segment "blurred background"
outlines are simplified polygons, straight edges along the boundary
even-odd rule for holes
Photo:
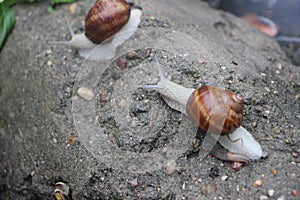
[[[300,66],[300,0],[232,0],[206,0],[210,6],[216,9],[220,9],[234,14],[235,15],[243,18],[251,24],[256,28],[267,34],[277,40],[281,47],[294,65]]]

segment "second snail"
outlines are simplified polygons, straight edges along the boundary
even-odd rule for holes
[[[85,20],[85,33],[75,34],[72,30],[69,25],[70,32],[72,37],[70,41],[60,41],[56,43],[69,45],[75,47],[79,52],[81,56],[87,59],[99,61],[106,60],[110,59],[114,57],[116,48],[123,43],[134,34],[140,22],[140,18],[142,13],[140,9],[131,8],[131,6],[124,0],[97,0],[87,13]]]
[[[139,88],[157,91],[168,105],[173,109],[183,113],[196,123],[199,128],[217,138],[218,142],[230,152],[225,152],[224,150],[216,151],[214,155],[224,160],[238,161],[247,163],[251,161],[257,160],[267,155],[262,149],[260,145],[245,128],[241,126],[243,115],[243,98],[239,95],[230,91],[214,86],[207,86],[205,85],[197,89],[190,88],[186,88],[167,79],[163,74],[160,64],[156,61],[154,68],[158,68],[160,81],[159,79],[156,85],[145,85],[139,86]]]

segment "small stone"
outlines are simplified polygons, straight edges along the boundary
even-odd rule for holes
[[[51,54],[53,52],[51,51],[53,50],[50,49],[46,50],[47,55],[48,54]]]
[[[281,63],[277,63],[276,65],[277,69],[281,70],[282,68],[282,64]]]
[[[126,99],[122,99],[119,103],[118,106],[121,108],[123,108],[126,102]]]
[[[176,170],[177,168],[177,164],[175,160],[172,160],[168,162],[164,165],[164,171],[165,173],[171,175],[169,174],[173,174]]]
[[[265,73],[261,73],[260,72],[261,76],[266,77],[266,74]]]
[[[71,133],[69,136],[67,143],[67,145],[69,145],[73,144],[75,137],[76,137],[74,133]]]
[[[269,87],[264,87],[264,90],[269,93],[271,91]]]
[[[271,169],[271,173],[274,175],[278,174],[277,173],[277,170],[275,169]]]
[[[79,96],[88,101],[92,100],[94,96],[93,92],[91,92],[93,91],[89,89],[84,87],[82,87],[77,90],[79,91],[77,91]]]
[[[291,192],[291,195],[296,197],[297,196],[299,195],[299,192],[295,189],[294,188]]]
[[[74,15],[73,14],[75,13],[77,5],[77,3],[74,3],[69,6],[69,10],[70,14]]]
[[[251,123],[251,124],[254,129],[257,125],[257,122],[255,121]]]
[[[271,190],[268,190],[268,196],[271,197],[273,196],[275,191],[273,189],[269,189]]]
[[[261,195],[259,198],[259,200],[267,200],[269,198],[265,195]]]
[[[257,180],[251,185],[254,187],[258,187],[262,185],[262,181],[258,179],[259,180]]]
[[[47,61],[47,66],[52,66],[52,61],[50,60]]]
[[[138,57],[138,53],[135,51],[131,51],[127,53],[126,58],[130,59],[134,59]]]
[[[118,65],[121,70],[124,70],[126,66],[126,62],[124,58],[120,57],[119,59],[118,57]]]
[[[231,168],[237,171],[239,171],[243,168],[244,164],[245,163],[239,162],[232,162],[230,166]]]
[[[282,195],[278,197],[277,200],[285,200],[285,196],[283,195]]]
[[[228,176],[225,175],[221,177],[221,179],[222,181],[226,181],[228,177]]]
[[[291,152],[292,157],[293,157],[297,158],[299,154],[298,152],[294,151]]]
[[[129,182],[132,188],[133,187],[137,187],[138,186],[138,182],[136,178],[130,181]]]
[[[284,140],[286,144],[289,144],[291,142],[287,139]]]

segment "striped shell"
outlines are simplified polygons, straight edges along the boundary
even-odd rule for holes
[[[228,90],[226,90],[213,86],[204,86],[195,90],[192,95],[188,99],[186,107],[186,111],[189,117],[202,129],[211,133],[216,134],[226,135],[232,133],[235,129],[239,127],[242,121],[243,113],[243,100],[241,96]]]
[[[128,22],[130,15],[130,5],[126,1],[122,0],[97,0],[93,7],[89,11],[86,17],[85,22],[85,33],[86,37],[90,39],[93,42],[98,44],[113,36],[116,33]]]

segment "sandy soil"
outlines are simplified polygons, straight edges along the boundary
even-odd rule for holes
[[[70,14],[68,5],[59,6],[53,13],[47,12],[48,3],[30,4],[22,4],[14,7],[17,17],[17,22],[0,55],[0,144],[1,148],[0,171],[0,199],[46,199],[53,198],[54,185],[58,181],[63,181],[70,186],[72,199],[271,199],[300,199],[300,139],[299,76],[300,68],[293,66],[282,51],[277,43],[267,36],[254,29],[244,21],[224,12],[210,9],[208,5],[199,0],[173,1],[144,0],[137,3],[142,6],[144,12],[137,39],[129,41],[117,51],[126,62],[125,68],[117,61],[110,63],[97,63],[84,60],[75,50],[69,47],[52,44],[48,41],[66,40],[70,37],[64,17],[68,18],[75,32],[82,32],[84,16],[93,1],[78,2],[75,14]],[[198,153],[192,153],[192,143],[195,133],[188,128],[190,123],[182,114],[169,108],[157,93],[137,89],[137,84],[155,84],[158,76],[156,70],[150,68],[154,62],[148,56],[148,46],[160,53],[159,59],[167,75],[174,81],[187,87],[196,87],[204,83],[227,88],[242,94],[245,100],[245,112],[243,126],[250,131],[269,155],[268,158],[246,165],[239,171],[232,170],[231,163],[219,160],[209,155],[200,161]],[[94,101],[85,101],[77,95],[77,89],[83,86],[92,88],[94,95]],[[132,57],[132,49],[136,52],[137,56]],[[75,140],[68,142],[75,134]],[[257,180],[261,180],[261,185],[257,185]],[[170,174],[165,170],[171,168]]]

